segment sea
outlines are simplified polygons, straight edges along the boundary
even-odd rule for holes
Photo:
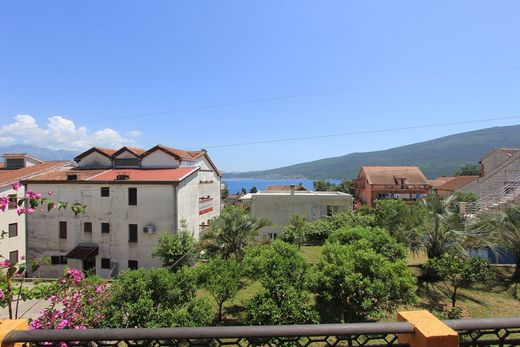
[[[223,178],[223,182],[224,182],[228,190],[229,194],[236,194],[240,192],[244,187],[248,193],[254,186],[258,190],[265,190],[267,186],[274,185],[290,185],[292,184],[297,185],[301,184],[302,185],[309,190],[313,190],[313,180],[305,179],[253,179],[231,178]],[[327,180],[332,183],[337,184],[341,181],[339,180]]]

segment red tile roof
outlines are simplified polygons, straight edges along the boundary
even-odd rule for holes
[[[47,171],[57,170],[67,165],[72,165],[72,163],[68,161],[49,161],[43,163],[30,166],[18,169],[7,169],[3,168],[3,164],[0,170],[0,186],[4,186],[12,183],[26,179],[33,176],[41,174]]]
[[[418,167],[414,166],[362,166],[361,171],[363,171],[370,184],[397,184],[396,179],[405,178],[407,184],[422,184],[420,185],[428,184],[426,178]]]
[[[433,187],[439,190],[440,190],[453,192],[473,182],[479,178],[479,176],[457,176],[455,177],[449,177],[451,178],[439,186],[435,186]]]
[[[170,181],[177,182],[182,180],[190,174],[198,170],[198,168],[188,167],[179,167],[181,168],[169,169],[116,169],[108,170],[87,180],[92,181],[109,181],[116,180],[119,175],[129,175],[128,181]]]
[[[169,147],[161,145],[157,145],[152,148],[146,151],[142,156],[143,157],[157,150],[161,150],[173,156],[181,159],[184,160],[192,161],[206,152],[204,151],[188,151]]]
[[[98,175],[107,171],[106,169],[95,169],[91,170],[79,169],[68,169],[70,170],[55,171],[35,176],[27,180],[27,181],[31,182],[36,181],[63,182],[67,181],[67,177],[70,175],[77,175],[77,181],[84,181],[96,175]]]

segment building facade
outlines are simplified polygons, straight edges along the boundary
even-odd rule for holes
[[[437,195],[441,197],[446,197],[454,193],[460,192],[467,193],[473,193],[478,197],[480,194],[480,187],[479,180],[480,176],[457,176],[453,177],[449,176],[442,176],[432,180],[428,180],[428,183],[431,185],[432,193]]]
[[[480,189],[480,196],[483,197],[494,194],[506,186],[519,179],[520,177],[520,148],[495,148],[489,152],[480,160],[481,170],[481,178],[479,179]]]
[[[279,235],[282,228],[290,223],[290,218],[294,215],[299,215],[310,221],[326,217],[338,212],[347,211],[352,211],[353,205],[353,197],[349,194],[338,192],[318,192],[290,190],[282,190],[278,191],[271,190],[250,194],[243,195],[240,199],[246,206],[250,207],[252,213],[255,218],[263,218],[270,221],[271,225],[260,229],[260,237],[267,239],[276,239]]]
[[[402,199],[408,201],[413,201],[424,198],[430,191],[430,187],[425,176],[419,168],[414,166],[362,166],[354,183],[357,199],[363,203],[372,206],[374,201],[378,199]]]
[[[12,185],[33,176],[57,170],[64,170],[73,166],[73,162],[63,161],[57,161],[45,162],[22,152],[21,154],[4,154],[0,169],[0,196],[9,198],[9,204],[3,212],[0,212],[0,232],[4,235],[0,242],[0,256],[8,260],[12,263],[15,263],[26,256],[26,218],[25,214],[17,214],[16,200],[25,196],[26,191],[23,185],[15,190]]]
[[[197,239],[210,220],[220,215],[220,193],[221,175],[205,151],[185,151],[162,146],[156,146],[146,151],[141,149],[125,147],[118,150],[93,148],[76,157],[77,168],[38,176],[23,182],[34,191],[53,191],[56,200],[72,203],[78,202],[87,206],[85,213],[77,216],[66,210],[54,210],[48,213],[27,216],[27,252],[30,257],[51,257],[51,264],[41,266],[34,275],[42,277],[58,277],[66,266],[91,271],[105,278],[116,276],[121,270],[161,266],[161,261],[151,256],[161,234],[177,232],[184,223]]]

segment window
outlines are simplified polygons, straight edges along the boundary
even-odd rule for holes
[[[101,258],[101,268],[104,269],[110,269],[111,265],[111,261],[110,258]]]
[[[136,260],[129,260],[128,263],[128,268],[131,270],[137,270],[138,268],[138,261]]]
[[[51,264],[54,265],[67,264],[67,260],[66,256],[51,256]]]
[[[18,200],[17,199],[17,195],[15,194],[10,194],[8,197],[8,209],[16,209]]]
[[[84,222],[84,232],[87,233],[92,233],[92,223],[90,222]]]
[[[110,231],[110,223],[101,223],[101,232],[104,233],[109,233]]]
[[[17,250],[9,253],[9,262],[12,264],[17,264],[18,262],[18,252]]]
[[[335,205],[328,205],[327,208],[327,216],[331,216],[339,211],[339,206]]]
[[[100,190],[101,197],[109,197],[110,195],[110,188],[108,187],[101,187]]]
[[[136,224],[129,224],[129,242],[132,243],[137,243],[138,241],[138,225]]]
[[[67,222],[65,221],[60,221],[59,224],[59,238],[62,239],[67,239]]]
[[[118,158],[114,159],[114,166],[117,167],[130,167],[139,166],[139,159],[137,158]]]
[[[25,162],[24,158],[17,158],[15,159],[6,159],[5,162],[5,168],[8,169],[17,169],[25,167]]]
[[[8,234],[9,238],[18,236],[18,227],[17,223],[11,223],[13,224],[9,224]]]
[[[400,182],[401,189],[405,189],[406,188],[405,181],[404,179],[401,179]]]
[[[128,204],[131,205],[137,205],[137,188],[128,188]]]

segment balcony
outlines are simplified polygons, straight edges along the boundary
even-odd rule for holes
[[[1,346],[11,346],[16,343],[25,347],[34,346],[211,346],[409,346],[515,346],[520,345],[520,317],[483,319],[453,320],[440,321],[426,311],[409,311],[419,320],[409,319],[403,322],[387,323],[325,324],[317,325],[267,326],[232,326],[191,328],[119,329],[55,330],[10,330],[1,342]],[[2,336],[9,325],[3,325],[1,333]],[[3,321],[11,323],[21,321]]]

